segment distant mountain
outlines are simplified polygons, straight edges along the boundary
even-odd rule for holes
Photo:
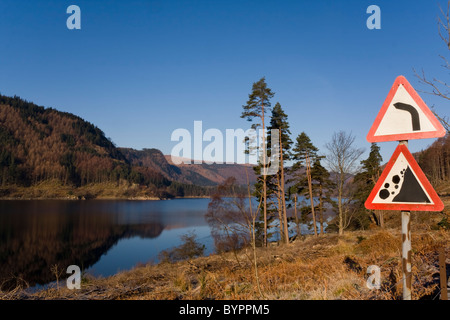
[[[183,174],[187,176],[194,176],[197,174],[202,176],[206,178],[216,184],[222,183],[226,178],[231,176],[236,178],[236,183],[240,185],[254,184],[257,178],[255,174],[251,165],[233,164],[211,164],[203,163],[201,164],[178,164],[177,166],[181,169]],[[170,162],[172,157],[165,155],[166,159]],[[248,175],[248,182],[247,179],[247,173]]]
[[[200,196],[209,195],[211,187],[223,182],[228,176],[236,176],[238,183],[246,184],[246,167],[248,170],[250,182],[254,183],[256,179],[251,167],[240,165],[173,165],[161,151],[154,149],[135,150],[128,148],[117,148],[98,127],[73,114],[39,106],[15,96],[11,97],[0,95],[0,197],[83,197],[107,197],[146,198],[150,197],[165,198],[175,196]]]
[[[256,176],[251,166],[247,165],[233,164],[182,164],[174,165],[171,160],[171,156],[165,155],[158,149],[151,149],[137,150],[126,148],[118,148],[128,161],[134,166],[142,166],[150,168],[160,173],[167,179],[176,181],[188,184],[192,184],[202,186],[213,186],[224,182],[228,177],[232,176],[236,178],[236,184],[247,185],[246,170],[248,173],[250,185],[256,183]]]

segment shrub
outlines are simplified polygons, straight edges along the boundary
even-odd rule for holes
[[[363,239],[355,248],[357,253],[362,254],[367,254],[371,253],[376,255],[381,256],[398,251],[400,251],[401,243],[401,239],[395,237],[388,232],[382,231],[375,234],[367,239]]]
[[[182,235],[181,238],[182,244],[179,246],[172,249],[165,250],[161,251],[158,257],[160,261],[165,262],[173,262],[191,259],[202,256],[204,255],[205,245],[201,244],[196,241],[196,235],[194,232],[190,232],[190,233]]]
[[[437,224],[439,228],[446,230],[450,230],[450,221],[449,223],[448,219],[447,216],[443,217],[441,221]]]

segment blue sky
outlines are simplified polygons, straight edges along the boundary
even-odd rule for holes
[[[268,85],[275,93],[272,103],[280,102],[288,115],[293,138],[304,130],[321,152],[325,153],[325,144],[337,130],[351,131],[356,137],[356,146],[366,148],[365,158],[371,146],[365,138],[391,86],[398,75],[404,75],[417,90],[428,90],[414,78],[413,68],[426,70],[427,75],[446,79],[439,55],[448,55],[448,50],[439,38],[437,26],[439,3],[445,8],[445,1],[328,0],[292,1],[122,1],[78,0],[30,1],[0,0],[0,93],[7,95],[17,95],[41,105],[73,113],[98,126],[119,146],[139,149],[155,147],[168,154],[176,143],[170,141],[171,132],[179,127],[193,131],[194,120],[202,120],[204,129],[248,128],[250,124],[239,116],[254,82],[265,76]],[[366,28],[367,6],[375,4],[381,8],[381,30],[370,30]],[[81,8],[81,30],[68,30],[66,8],[74,3]],[[427,104],[444,116],[449,114],[449,102],[420,92]],[[409,141],[410,151],[418,151],[433,143],[433,139]],[[397,143],[380,143],[383,160],[388,161]]]

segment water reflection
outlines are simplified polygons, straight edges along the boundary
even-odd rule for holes
[[[209,231],[204,218],[209,199],[179,199],[168,201],[0,201],[0,285],[3,284],[3,288],[14,286],[18,278],[24,279],[31,286],[48,283],[56,279],[50,270],[52,265],[57,264],[63,269],[72,264],[78,265],[85,270],[90,268],[95,273],[106,276],[114,273],[121,269],[127,269],[139,262],[154,260],[159,251],[177,244],[178,236],[194,228],[201,238],[208,237]]]

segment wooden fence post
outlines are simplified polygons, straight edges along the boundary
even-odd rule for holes
[[[447,282],[446,265],[446,260],[445,249],[442,245],[439,250],[439,259],[440,279],[441,299],[442,300],[448,300],[448,291],[447,286],[448,286]]]

